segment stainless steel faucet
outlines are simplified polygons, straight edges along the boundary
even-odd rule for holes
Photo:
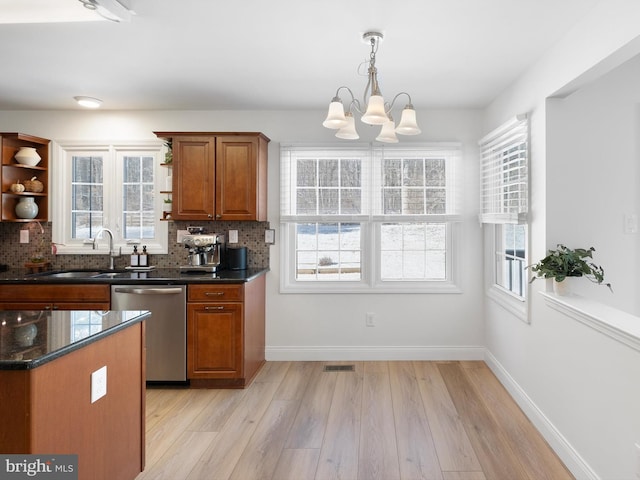
[[[97,247],[98,239],[101,233],[106,232],[109,236],[109,258],[110,260],[109,265],[109,269],[113,270],[115,268],[114,263],[115,258],[121,255],[121,252],[115,251],[114,246],[114,241],[113,232],[107,228],[101,228],[96,234],[93,241],[93,249],[95,250]]]

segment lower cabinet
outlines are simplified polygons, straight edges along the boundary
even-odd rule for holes
[[[265,360],[265,276],[263,275],[249,282],[236,284],[188,284],[187,323],[187,374],[191,387],[245,387],[250,383]]]

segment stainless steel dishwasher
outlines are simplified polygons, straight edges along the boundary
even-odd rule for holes
[[[146,378],[147,382],[167,383],[172,382],[186,382],[186,285],[155,285],[151,286],[135,285],[111,285],[111,310],[149,310],[152,315],[146,322],[145,332],[146,342]]]

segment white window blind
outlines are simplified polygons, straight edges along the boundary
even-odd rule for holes
[[[528,149],[529,123],[526,115],[519,115],[481,139],[479,143],[480,149],[481,210],[480,219],[482,223],[510,223],[514,224],[526,222],[528,210]]]

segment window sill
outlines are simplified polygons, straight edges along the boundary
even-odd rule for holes
[[[549,307],[580,322],[609,337],[640,352],[640,322],[638,317],[614,308],[577,295],[559,296],[552,292],[540,292]]]
[[[505,309],[525,323],[530,323],[528,314],[526,301],[496,286],[492,286],[487,291],[486,296]]]

